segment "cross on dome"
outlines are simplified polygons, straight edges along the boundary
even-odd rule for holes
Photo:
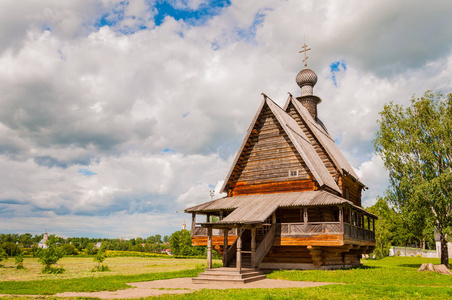
[[[304,45],[302,47],[303,50],[299,51],[299,53],[305,52],[304,53],[304,57],[303,62],[305,63],[305,67],[307,67],[307,62],[308,56],[306,56],[306,52],[310,50],[312,49],[310,48],[306,48],[308,47],[305,42]]]

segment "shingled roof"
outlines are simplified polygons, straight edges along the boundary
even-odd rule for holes
[[[311,131],[315,137],[324,148],[328,154],[335,165],[342,174],[344,170],[358,181],[359,181],[359,178],[340,150],[337,145],[327,131],[320,120],[315,120],[308,111],[299,101],[295,99],[290,95],[284,107],[285,111],[291,102],[295,108],[306,125]]]
[[[227,224],[252,224],[264,222],[276,209],[280,208],[318,206],[343,205],[349,206],[366,214],[375,217],[374,215],[369,213],[362,208],[345,199],[325,191],[307,191],[303,192],[282,193],[268,194],[256,194],[243,196],[225,197],[185,209],[186,213],[196,212],[197,213],[207,213],[220,210],[234,210],[228,216],[221,221],[214,223],[218,225]]]
[[[321,160],[310,141],[294,119],[268,97],[264,94],[264,98],[259,109],[256,114],[249,128],[233,163],[223,186],[220,192],[225,192],[225,189],[229,182],[233,171],[245,147],[246,143],[250,136],[258,118],[265,106],[268,106],[271,111],[278,121],[282,128],[285,132],[301,157],[309,169],[314,179],[318,183],[320,187],[326,186],[341,194],[341,191],[336,183]]]

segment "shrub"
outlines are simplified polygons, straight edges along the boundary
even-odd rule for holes
[[[63,252],[55,246],[53,245],[46,249],[42,249],[38,254],[39,258],[39,262],[44,265],[44,268],[42,269],[42,273],[46,273],[59,274],[64,272],[64,269],[59,267],[55,267],[51,266],[56,263],[59,259],[63,257]]]
[[[4,249],[0,247],[0,262],[7,259],[8,257],[7,253],[3,250]],[[0,266],[2,266],[1,263]]]
[[[93,258],[94,262],[98,262],[98,265],[96,266],[92,270],[93,272],[98,271],[98,272],[109,271],[109,269],[107,265],[103,265],[102,263],[106,258],[106,256],[105,249],[101,248],[97,253],[95,257]]]
[[[24,259],[24,254],[22,253],[20,254],[15,257],[16,269],[24,269],[23,263]]]

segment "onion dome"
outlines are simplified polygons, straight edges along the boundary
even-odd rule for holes
[[[316,83],[318,78],[314,71],[311,70],[306,68],[299,72],[297,76],[296,77],[296,81],[298,85],[300,88],[306,85],[312,86],[313,87]]]
[[[301,89],[301,96],[313,95],[313,88],[316,83],[318,78],[314,71],[310,69],[306,68],[301,71],[300,71],[296,77],[296,81],[298,85]]]

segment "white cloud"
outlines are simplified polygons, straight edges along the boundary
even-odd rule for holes
[[[427,89],[450,91],[452,83],[451,20],[448,14],[451,4],[444,1],[437,1],[428,6],[406,1],[325,1],[231,1],[231,5],[217,10],[204,21],[191,25],[167,15],[160,27],[154,25],[155,3],[146,1],[47,1],[24,1],[20,7],[13,0],[0,3],[0,153],[0,212],[6,231],[27,231],[54,222],[63,235],[70,235],[71,228],[79,228],[76,234],[90,234],[89,224],[95,224],[98,235],[146,234],[133,220],[142,222],[150,232],[166,234],[177,229],[185,216],[174,211],[209,199],[209,189],[219,190],[246,130],[261,101],[260,93],[264,92],[282,106],[288,93],[299,94],[294,78],[303,65],[298,52],[305,36],[310,48],[308,64],[320,77],[313,92],[324,100],[319,107],[319,114],[333,136],[340,141],[340,147],[370,190],[364,194],[364,205],[371,204],[377,195],[383,193],[387,176],[374,154],[372,144],[379,110],[390,99],[405,105],[414,93],[420,96]],[[174,8],[188,11],[206,7],[206,1],[173,1]],[[343,60],[347,67],[336,73],[336,87],[331,78],[330,63]],[[77,219],[88,224],[77,227]]]

